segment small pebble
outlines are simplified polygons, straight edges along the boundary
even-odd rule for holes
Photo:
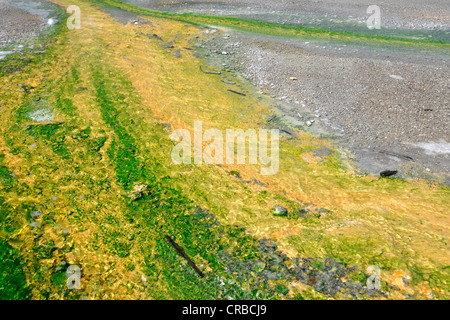
[[[32,212],[29,214],[33,217],[37,217],[43,214],[43,212],[41,211],[35,211],[33,212]]]

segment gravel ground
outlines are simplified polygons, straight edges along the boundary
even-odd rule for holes
[[[280,18],[285,19],[290,15],[304,16],[300,22],[321,22],[336,18],[358,22],[364,22],[368,16],[366,12],[369,5],[378,5],[381,10],[382,25],[409,28],[426,28],[435,29],[439,28],[448,29],[450,25],[450,3],[446,0],[392,0],[379,2],[366,0],[323,0],[319,1],[301,0],[279,0],[275,1],[253,0],[229,0],[225,1],[209,0],[125,0],[129,2],[141,6],[170,11],[193,11],[201,13],[208,13],[218,15],[232,15],[237,16],[256,15],[266,20],[277,14],[281,14]]]
[[[450,159],[450,78],[450,57],[441,52],[433,54],[423,51],[402,51],[357,47],[343,44],[295,40],[242,33],[230,32],[225,35],[213,36],[198,44],[206,50],[211,61],[216,60],[237,71],[259,88],[276,98],[274,105],[284,116],[303,115],[298,121],[290,121],[292,125],[312,132],[323,133],[313,127],[323,128],[354,154],[361,172],[377,174],[385,170],[399,170],[402,177],[418,177],[434,179],[450,183]]]
[[[38,0],[7,0],[0,0],[0,49],[16,43],[20,43],[26,41],[36,38],[43,31],[48,27],[47,20],[51,13],[46,1]]]
[[[0,44],[3,45],[24,40],[37,35],[43,23],[40,18],[27,12],[27,11],[18,8],[5,3],[0,3]]]

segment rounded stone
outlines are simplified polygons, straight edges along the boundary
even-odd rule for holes
[[[281,206],[275,206],[273,209],[273,214],[276,216],[286,216],[288,212],[287,209]]]

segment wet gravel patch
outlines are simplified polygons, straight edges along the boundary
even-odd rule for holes
[[[11,43],[21,41],[31,37],[35,37],[39,34],[39,30],[43,28],[43,21],[38,17],[29,13],[24,10],[5,3],[0,3],[0,41],[0,45],[5,46]]]
[[[22,43],[35,39],[47,29],[52,26],[48,22],[49,18],[53,17],[56,6],[53,4],[43,0],[11,0],[0,3],[0,48],[4,48],[16,44],[20,45]],[[9,52],[13,53],[14,51]]]
[[[239,249],[227,248],[218,251],[217,255],[219,260],[224,266],[226,272],[234,278],[233,283],[236,285],[245,283],[248,288],[244,292],[242,299],[254,299],[256,294],[256,299],[264,299],[276,295],[288,298],[289,289],[287,288],[292,281],[296,281],[313,288],[318,292],[330,297],[334,297],[338,294],[351,299],[362,299],[366,297],[381,297],[386,295],[379,290],[368,288],[366,283],[357,282],[352,280],[352,274],[361,274],[357,266],[349,266],[342,262],[336,261],[330,258],[290,258],[279,249],[275,241],[267,239],[259,239],[257,243],[257,248],[252,259],[242,259]],[[224,232],[218,219],[207,210],[198,206],[194,213],[198,223],[203,224],[205,228],[215,228],[220,232]]]
[[[426,2],[418,0],[399,0],[380,3],[365,2],[358,0],[328,0],[318,1],[298,0],[294,1],[288,0],[271,1],[267,0],[229,0],[225,1],[209,0],[124,0],[128,3],[157,10],[182,13],[196,13],[220,16],[231,16],[249,19],[285,24],[296,24],[326,28],[339,29],[344,25],[348,32],[356,28],[361,30],[366,27],[366,21],[371,14],[367,14],[367,8],[371,5],[379,5],[381,12],[382,26],[392,28],[432,30],[441,30],[448,33],[450,26],[450,8],[445,0],[431,0]]]

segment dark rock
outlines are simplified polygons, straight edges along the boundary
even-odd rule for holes
[[[227,80],[222,80],[223,83],[224,81],[224,83],[233,85],[236,84],[235,82]]]
[[[165,44],[164,45],[165,50],[166,49],[170,49],[174,48],[173,42],[169,42]]]
[[[407,155],[400,154],[395,152],[383,150],[379,151],[379,153],[380,153],[393,156],[399,158],[406,160],[412,161],[415,160],[411,157]]]
[[[296,209],[296,211],[302,219],[303,218],[307,218],[307,214],[309,214],[309,210],[305,208],[301,208],[303,209]]]
[[[159,36],[156,34],[152,34],[154,35],[148,35],[149,39],[153,39],[154,38],[160,41],[163,41],[163,39]]]
[[[382,177],[388,177],[396,175],[399,172],[396,170],[387,170],[380,173],[381,178]]]
[[[295,132],[288,128],[284,128],[280,129],[280,134],[282,135],[295,137],[296,136]]]

